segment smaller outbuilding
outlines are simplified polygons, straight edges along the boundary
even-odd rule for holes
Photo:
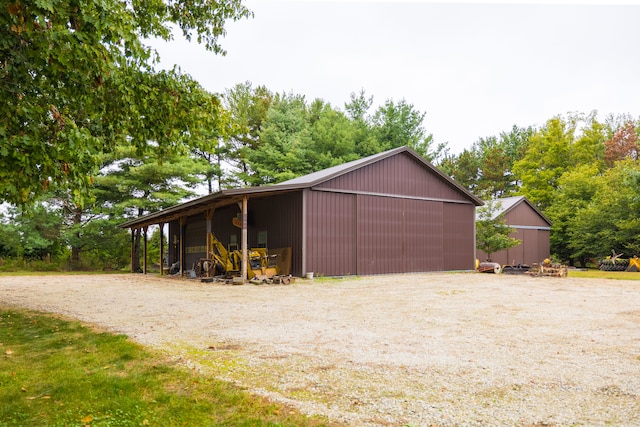
[[[524,196],[518,196],[492,200],[497,208],[493,215],[493,219],[503,216],[506,224],[513,228],[514,232],[509,236],[521,240],[520,244],[512,248],[491,254],[491,261],[504,265],[511,265],[540,263],[545,259],[550,257],[550,239],[551,221],[547,218]],[[487,260],[487,254],[477,249],[477,258],[481,261]]]

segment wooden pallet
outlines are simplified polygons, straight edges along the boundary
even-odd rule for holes
[[[546,263],[538,264],[534,263],[526,274],[537,277],[547,276],[548,277],[566,277],[568,273],[568,267],[564,265],[558,264],[544,264]]]

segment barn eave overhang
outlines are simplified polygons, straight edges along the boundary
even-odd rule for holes
[[[280,186],[276,188],[273,184],[259,187],[252,187],[224,190],[173,206],[169,208],[162,210],[119,224],[119,228],[130,228],[134,229],[157,224],[170,222],[179,218],[205,212],[209,209],[225,206],[239,202],[245,197],[252,198],[284,193],[303,189],[306,186],[296,185]]]

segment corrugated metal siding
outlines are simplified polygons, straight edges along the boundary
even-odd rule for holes
[[[527,245],[525,233],[523,232],[526,230],[519,229],[509,235],[512,237],[521,240],[521,244],[509,249],[505,251],[501,251],[495,255],[497,256],[501,255],[504,256],[504,260],[503,264],[529,264],[526,260],[525,253],[525,249]]]
[[[311,191],[307,195],[307,217],[306,254],[307,258],[306,269],[319,275],[335,276],[356,274],[356,250],[355,246],[356,238],[356,195]]]
[[[168,232],[168,248],[167,246],[168,264],[171,265],[179,260],[179,241],[180,235],[179,222],[176,220],[169,223]]]
[[[366,274],[382,274],[411,272],[473,269],[474,261],[474,207],[470,205],[388,197],[344,194],[319,191],[310,191],[307,200],[307,270],[326,275]]]
[[[270,197],[253,198],[248,201],[248,243],[250,247],[258,247],[258,234],[263,231],[267,231],[267,248],[275,248],[292,247],[292,274],[298,276],[303,275],[302,268],[302,191],[298,191]]]
[[[525,264],[539,263],[550,256],[549,231],[545,230],[525,229],[520,229],[509,236],[522,240],[521,244],[515,247],[492,254],[491,260],[502,265]],[[478,251],[477,258],[483,261],[486,259],[486,255],[483,251]]]
[[[307,272],[326,275],[379,274],[473,268],[474,207],[464,195],[410,156],[402,154],[371,165],[333,180],[343,192],[303,190],[275,195],[248,198],[248,243],[250,247],[258,246],[258,234],[266,231],[268,248],[292,247],[292,274],[300,276]],[[188,217],[185,231],[184,269],[188,269],[206,254],[206,219],[204,213]],[[238,203],[216,208],[210,227],[224,246],[229,246],[233,235],[240,248],[241,230],[232,225],[232,219],[241,212]],[[396,197],[401,195],[448,200],[459,200],[466,203],[448,203],[441,200],[424,200]],[[179,227],[176,220],[169,225],[170,235],[175,232],[179,237]],[[376,193],[372,194],[349,194],[349,191]],[[170,243],[170,256],[177,253]],[[306,206],[305,217],[303,222],[303,199]],[[303,235],[306,258],[303,263]]]
[[[525,264],[530,264],[536,262],[541,262],[543,259],[539,259],[539,255],[538,251],[539,245],[538,241],[539,235],[539,231],[535,230],[525,229],[523,235],[524,233],[523,244],[523,259]]]
[[[443,203],[406,199],[405,205],[405,272],[440,271],[444,269],[443,249]]]
[[[317,188],[327,188],[384,194],[403,195],[408,196],[454,200],[469,201],[461,192],[439,176],[428,170],[414,158],[408,154],[404,153],[380,161],[323,183]]]
[[[395,198],[358,195],[357,260],[358,274],[377,274],[396,273],[404,271],[403,218],[403,206],[404,200]]]
[[[538,262],[542,261],[547,258],[550,258],[550,230],[538,230]]]
[[[206,257],[206,219],[204,214],[200,214],[188,217],[185,227],[184,259],[183,269],[188,270],[192,269],[198,262],[200,258]]]
[[[474,268],[474,259],[475,207],[471,205],[448,203],[443,204],[443,226],[444,240],[443,244],[444,270],[469,270]]]

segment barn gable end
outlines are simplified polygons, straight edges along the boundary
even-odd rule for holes
[[[406,152],[402,152],[394,156],[385,158],[373,163],[331,179],[313,187],[314,190],[333,190],[394,196],[395,197],[415,197],[419,198],[469,202],[469,198],[449,181],[429,168],[415,157]]]
[[[550,256],[550,234],[551,222],[527,199],[523,196],[495,199],[499,203],[500,208],[495,212],[494,217],[502,215],[506,224],[514,229],[510,236],[522,241],[515,247],[492,254],[491,260],[502,265],[510,265],[539,263]],[[477,257],[482,261],[487,260],[487,255],[482,251],[478,250]]]
[[[409,149],[403,149],[364,164],[359,163],[357,168],[350,169],[348,164],[327,173],[305,177],[311,185],[305,196],[306,247],[305,270],[327,275],[396,273],[472,269],[475,257],[475,226],[473,221],[477,199]]]

